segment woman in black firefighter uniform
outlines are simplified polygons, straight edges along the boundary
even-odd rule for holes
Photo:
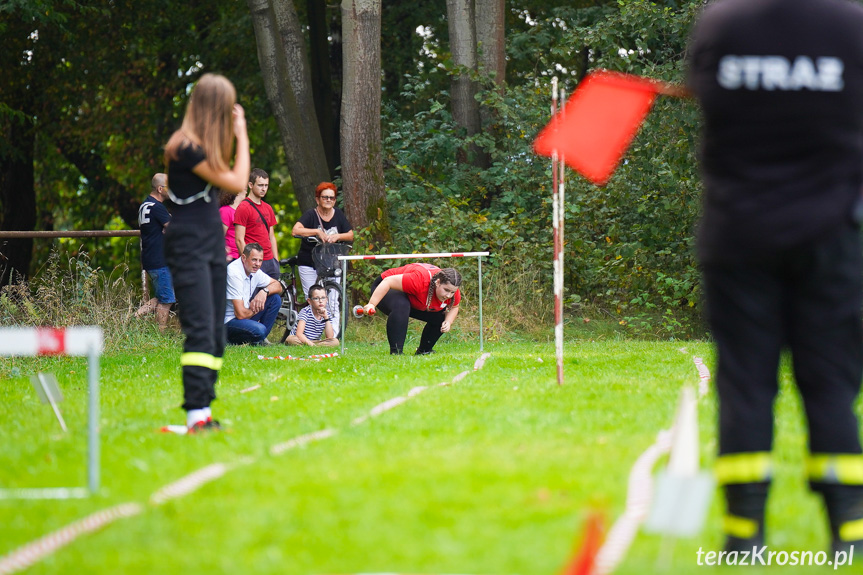
[[[169,193],[172,203],[172,221],[166,232],[164,253],[173,278],[181,326],[186,339],[181,360],[187,427],[191,433],[220,427],[212,418],[210,405],[215,397],[215,385],[221,365],[225,345],[224,318],[226,298],[226,261],[224,255],[224,235],[219,213],[218,188],[236,193],[244,189],[248,181],[250,168],[249,145],[244,111],[236,102],[236,92],[232,83],[221,75],[204,74],[192,91],[181,128],[172,135],[165,148]],[[234,141],[236,148],[233,169],[229,165]]]

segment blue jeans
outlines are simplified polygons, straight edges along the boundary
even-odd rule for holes
[[[172,304],[176,302],[176,299],[173,287],[172,279],[168,266],[146,271],[153,285],[153,291],[159,303],[164,304]]]
[[[227,340],[229,344],[239,345],[248,343],[255,344],[261,343],[271,331],[281,305],[281,297],[277,294],[267,297],[264,309],[247,319],[231,319],[225,324]]]

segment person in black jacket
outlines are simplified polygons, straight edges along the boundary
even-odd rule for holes
[[[790,349],[796,383],[802,397],[809,426],[808,478],[812,489],[824,496],[835,550],[863,545],[863,462],[858,422],[853,409],[863,375],[863,267],[859,231],[863,163],[863,6],[844,0],[720,0],[705,7],[694,28],[689,47],[689,86],[699,100],[703,114],[702,168],[705,191],[703,217],[698,232],[698,256],[703,273],[708,319],[718,354],[719,450],[716,473],[725,493],[727,509],[724,525],[728,550],[744,550],[764,543],[764,511],[772,474],[773,405],[778,391],[777,376],[782,349]]]

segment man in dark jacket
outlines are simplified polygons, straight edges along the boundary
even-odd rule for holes
[[[141,306],[135,315],[139,317],[155,312],[159,328],[165,330],[171,306],[176,302],[171,275],[166,263],[163,248],[163,238],[164,230],[170,222],[171,216],[163,204],[167,196],[167,176],[161,172],[152,177],[150,194],[139,207],[138,220],[141,233],[141,258],[142,268],[148,275],[152,283],[155,296]]]
[[[694,28],[689,53],[689,84],[704,110],[702,167],[705,190],[703,217],[698,234],[698,253],[703,272],[708,318],[718,353],[717,387],[720,401],[718,479],[725,489],[727,513],[724,523],[728,550],[741,550],[764,544],[764,507],[772,475],[773,404],[778,390],[777,374],[782,349],[790,349],[796,383],[804,402],[809,428],[808,478],[812,489],[824,496],[835,550],[863,545],[863,462],[858,423],[853,408],[863,374],[863,264],[859,234],[863,153],[863,6],[843,0],[720,0],[707,6]]]

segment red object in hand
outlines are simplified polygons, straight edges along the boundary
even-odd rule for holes
[[[539,134],[534,143],[534,149],[537,154],[548,156],[555,154],[568,165],[596,185],[604,185],[610,178],[650,109],[658,93],[670,92],[663,84],[652,80],[630,75],[605,71],[591,72],[580,84],[562,109]]]
[[[371,308],[367,313],[362,305],[357,305],[353,307],[353,312],[354,316],[358,318],[364,315],[373,316],[376,312],[375,308]]]

